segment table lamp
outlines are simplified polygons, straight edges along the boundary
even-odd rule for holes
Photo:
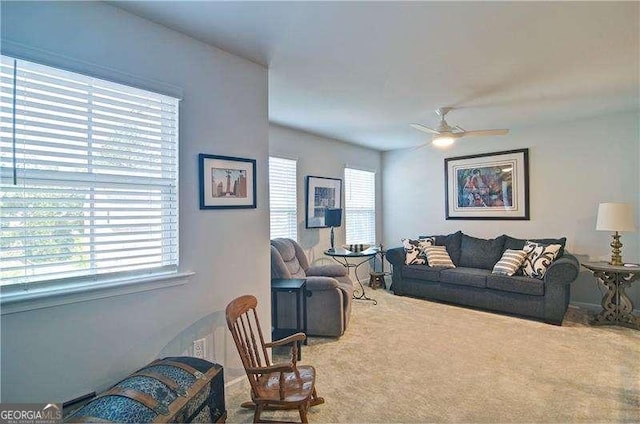
[[[601,231],[614,231],[612,243],[610,245],[612,248],[612,255],[609,264],[615,266],[621,266],[624,264],[620,253],[622,245],[620,238],[619,232],[628,231],[635,231],[635,222],[631,205],[624,203],[600,203],[598,210],[596,230]]]
[[[341,227],[342,209],[338,208],[329,208],[325,210],[325,226],[331,227],[331,234],[330,238],[331,242],[331,248],[329,249],[330,253],[335,251],[334,246],[334,227]]]

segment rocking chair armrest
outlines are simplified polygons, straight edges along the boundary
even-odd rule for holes
[[[304,341],[306,338],[306,334],[301,332],[299,332],[285,338],[273,341],[269,343],[265,343],[265,347],[269,348],[272,347],[282,346],[288,344],[299,341]]]
[[[264,367],[252,367],[246,368],[246,372],[252,374],[266,374],[278,372],[293,372],[295,369],[295,365],[292,363],[282,363],[280,364],[276,364]]]

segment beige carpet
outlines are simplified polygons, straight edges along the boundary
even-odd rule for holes
[[[587,422],[591,423],[640,422],[640,331],[617,327],[592,327],[588,325],[586,311],[570,308],[562,327],[528,320],[399,296],[379,290],[367,292],[379,301],[379,305],[355,300],[350,326],[341,339],[310,338],[310,345],[303,348],[303,362],[316,366],[318,393],[326,399],[326,404],[310,408],[309,422],[382,422],[547,423]],[[228,422],[252,422],[252,412],[238,407],[240,403],[249,399],[249,386],[246,380],[227,389]],[[298,420],[296,412],[266,412],[262,418]]]

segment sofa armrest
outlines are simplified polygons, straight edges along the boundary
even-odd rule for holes
[[[580,270],[580,264],[576,257],[565,252],[563,256],[552,263],[547,270],[544,279],[545,283],[562,284],[569,284],[577,278]]]
[[[306,289],[310,291],[335,290],[339,288],[339,282],[335,278],[323,276],[308,276],[306,279]]]
[[[390,263],[395,267],[397,266],[400,267],[405,264],[405,252],[404,247],[395,247],[397,248],[388,249],[385,256]]]
[[[348,269],[344,266],[336,263],[336,264],[317,265],[311,266],[306,270],[306,276],[315,276],[338,277],[342,277],[348,275]]]

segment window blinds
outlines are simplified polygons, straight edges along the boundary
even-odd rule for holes
[[[345,168],[345,210],[346,244],[368,244],[372,245],[376,243],[375,224],[375,173],[356,169]]]
[[[178,262],[178,99],[24,61],[1,56],[0,167],[1,190],[0,197],[0,276],[3,285],[118,272],[176,270]]]
[[[297,175],[296,171],[297,163],[295,160],[286,159],[275,157],[269,157],[269,180],[270,202],[270,235],[271,239],[281,237],[297,240]]]

